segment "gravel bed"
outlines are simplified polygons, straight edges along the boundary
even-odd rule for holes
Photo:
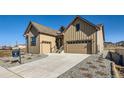
[[[108,60],[103,58],[98,55],[91,55],[91,56],[87,58],[81,62],[77,65],[73,67],[69,70],[64,73],[57,78],[109,78],[113,77],[111,75],[111,61]]]
[[[11,58],[7,58],[9,59],[6,61],[4,61],[0,60],[0,66],[7,68],[16,66],[26,63],[31,62],[44,58],[46,58],[48,55],[41,54],[43,55],[35,54],[25,54],[27,55],[22,55],[21,58],[21,62],[22,60],[21,64],[18,62],[17,61],[13,62],[12,63]],[[9,61],[8,62],[8,60],[9,60]]]

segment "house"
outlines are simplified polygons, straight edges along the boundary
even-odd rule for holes
[[[59,30],[61,31],[54,30],[50,28],[39,24],[34,22],[30,22],[24,34],[24,35],[26,39],[27,45],[27,52],[30,53],[36,53],[40,54],[45,53],[54,53],[63,51],[66,53],[74,53],[91,54],[95,54],[99,52],[102,52],[104,48],[104,28],[102,24],[100,24],[96,25],[83,18],[82,18],[79,16],[77,16],[66,28]]]
[[[6,46],[1,46],[1,49],[4,50],[11,50],[13,48],[10,46],[8,46],[4,45]]]
[[[0,50],[2,50],[2,46],[0,46]]]
[[[17,47],[21,49],[26,49],[26,45],[24,44],[18,44]],[[16,47],[16,46],[15,45],[15,47]]]

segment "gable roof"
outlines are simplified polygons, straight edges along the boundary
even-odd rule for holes
[[[54,30],[48,27],[42,25],[35,22],[30,22],[24,34],[25,36],[27,32],[28,34],[29,30],[28,30],[30,26],[33,26],[39,33],[44,34],[55,36],[58,35],[56,34],[60,32],[61,31]]]
[[[79,16],[76,16],[72,22],[66,27],[63,33],[68,29],[71,25],[72,24],[78,19],[79,19],[87,23],[96,29],[96,30],[100,28],[98,27],[94,24],[83,18]]]

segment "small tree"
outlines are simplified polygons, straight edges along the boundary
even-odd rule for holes
[[[64,25],[63,27],[62,25],[59,29],[59,31],[63,32],[65,29]]]

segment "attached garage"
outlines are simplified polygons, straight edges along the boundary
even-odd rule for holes
[[[97,32],[99,29],[99,27],[98,27],[94,24],[78,16],[66,27],[66,28],[63,33],[64,35],[64,52],[69,53],[74,53],[89,54],[96,54],[97,52],[97,43],[98,45],[97,38]]]
[[[56,49],[56,39],[57,33],[60,33],[60,31],[54,30],[50,28],[34,22],[30,22],[24,34],[26,38],[27,42],[27,52],[29,53],[36,54],[51,53],[55,51]]]
[[[92,52],[92,44],[90,40],[85,40],[87,41],[67,41],[66,48],[66,52],[69,53],[76,53],[87,54],[91,54]]]
[[[42,46],[41,50],[42,48],[42,53],[50,53],[51,51],[51,42],[47,41],[42,41]]]

